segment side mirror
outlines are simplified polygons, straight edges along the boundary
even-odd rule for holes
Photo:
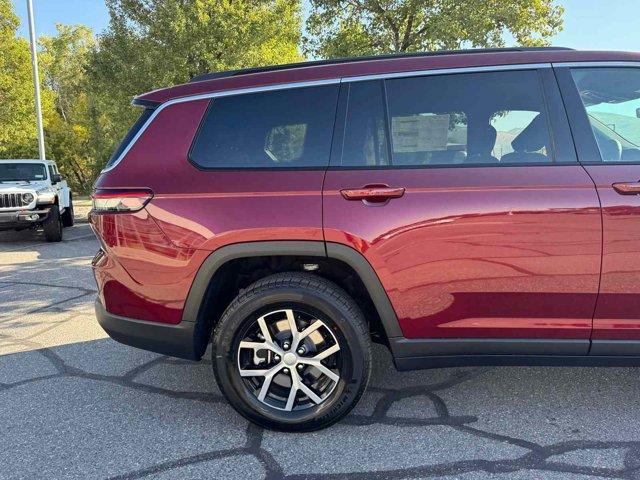
[[[59,174],[52,174],[51,179],[52,184],[56,184],[61,182],[62,180],[62,176]]]

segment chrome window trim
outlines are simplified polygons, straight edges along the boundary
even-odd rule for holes
[[[497,71],[532,70],[552,67],[551,63],[530,63],[526,64],[514,64],[470,67],[435,69],[397,72],[382,74],[376,74],[299,82],[285,83],[255,87],[241,88],[175,98],[167,101],[158,106],[111,166],[103,169],[99,174],[103,174],[115,169],[162,110],[170,106],[177,104],[200,100],[261,92],[339,84],[345,82],[352,82],[381,79],[403,78],[435,75],[469,73],[477,73]]]
[[[553,68],[564,68],[595,67],[640,67],[640,61],[596,61],[584,61],[580,62],[568,62],[552,63]]]
[[[383,79],[406,78],[413,77],[437,75],[459,74],[466,73],[476,73],[500,71],[529,70],[533,70],[552,67],[551,63],[528,63],[526,64],[514,64],[472,67],[448,68],[397,72],[347,77],[342,77],[342,82],[354,82]]]

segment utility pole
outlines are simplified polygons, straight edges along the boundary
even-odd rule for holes
[[[40,160],[46,160],[45,151],[43,127],[40,93],[39,74],[38,70],[36,38],[34,20],[32,0],[27,0],[28,20],[29,24],[30,44],[31,55],[33,75],[33,79],[35,94],[35,99],[37,123],[37,128],[39,155]]]

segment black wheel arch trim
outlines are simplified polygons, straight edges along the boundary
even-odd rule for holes
[[[386,333],[389,340],[403,335],[396,313],[380,280],[375,271],[365,257],[354,249],[345,245],[331,242],[326,242],[327,257],[341,261],[353,268],[360,278],[368,292],[375,306]]]
[[[231,244],[220,248],[212,252],[205,260],[198,271],[188,294],[183,313],[182,321],[195,324],[194,335],[208,339],[206,329],[206,321],[203,317],[203,310],[204,300],[211,281],[218,269],[231,260],[242,258],[278,255],[287,256],[303,256],[331,258],[344,262],[352,268],[358,274],[369,294],[377,310],[388,338],[400,337],[402,334],[395,311],[378,277],[369,262],[358,252],[354,249],[345,245],[331,242],[304,240],[306,241],[260,241]],[[202,344],[195,351],[206,349],[206,344]]]
[[[324,242],[320,241],[258,241],[251,242],[231,244],[213,251],[203,262],[198,271],[189,291],[183,312],[182,321],[196,323],[202,320],[201,308],[211,281],[215,274],[223,265],[232,260],[243,258],[276,255],[283,255],[326,256]]]

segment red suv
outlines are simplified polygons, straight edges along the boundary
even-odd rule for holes
[[[639,365],[640,353],[640,53],[575,52],[566,49],[510,49],[338,60],[218,73],[137,97],[133,102],[145,109],[96,182],[91,223],[102,243],[93,263],[99,294],[96,306],[98,320],[111,337],[123,343],[179,357],[200,359],[211,342],[213,368],[221,390],[240,413],[262,426],[288,430],[312,430],[332,424],[352,409],[366,388],[371,368],[370,341],[386,343],[399,370],[439,366],[491,364]]]

